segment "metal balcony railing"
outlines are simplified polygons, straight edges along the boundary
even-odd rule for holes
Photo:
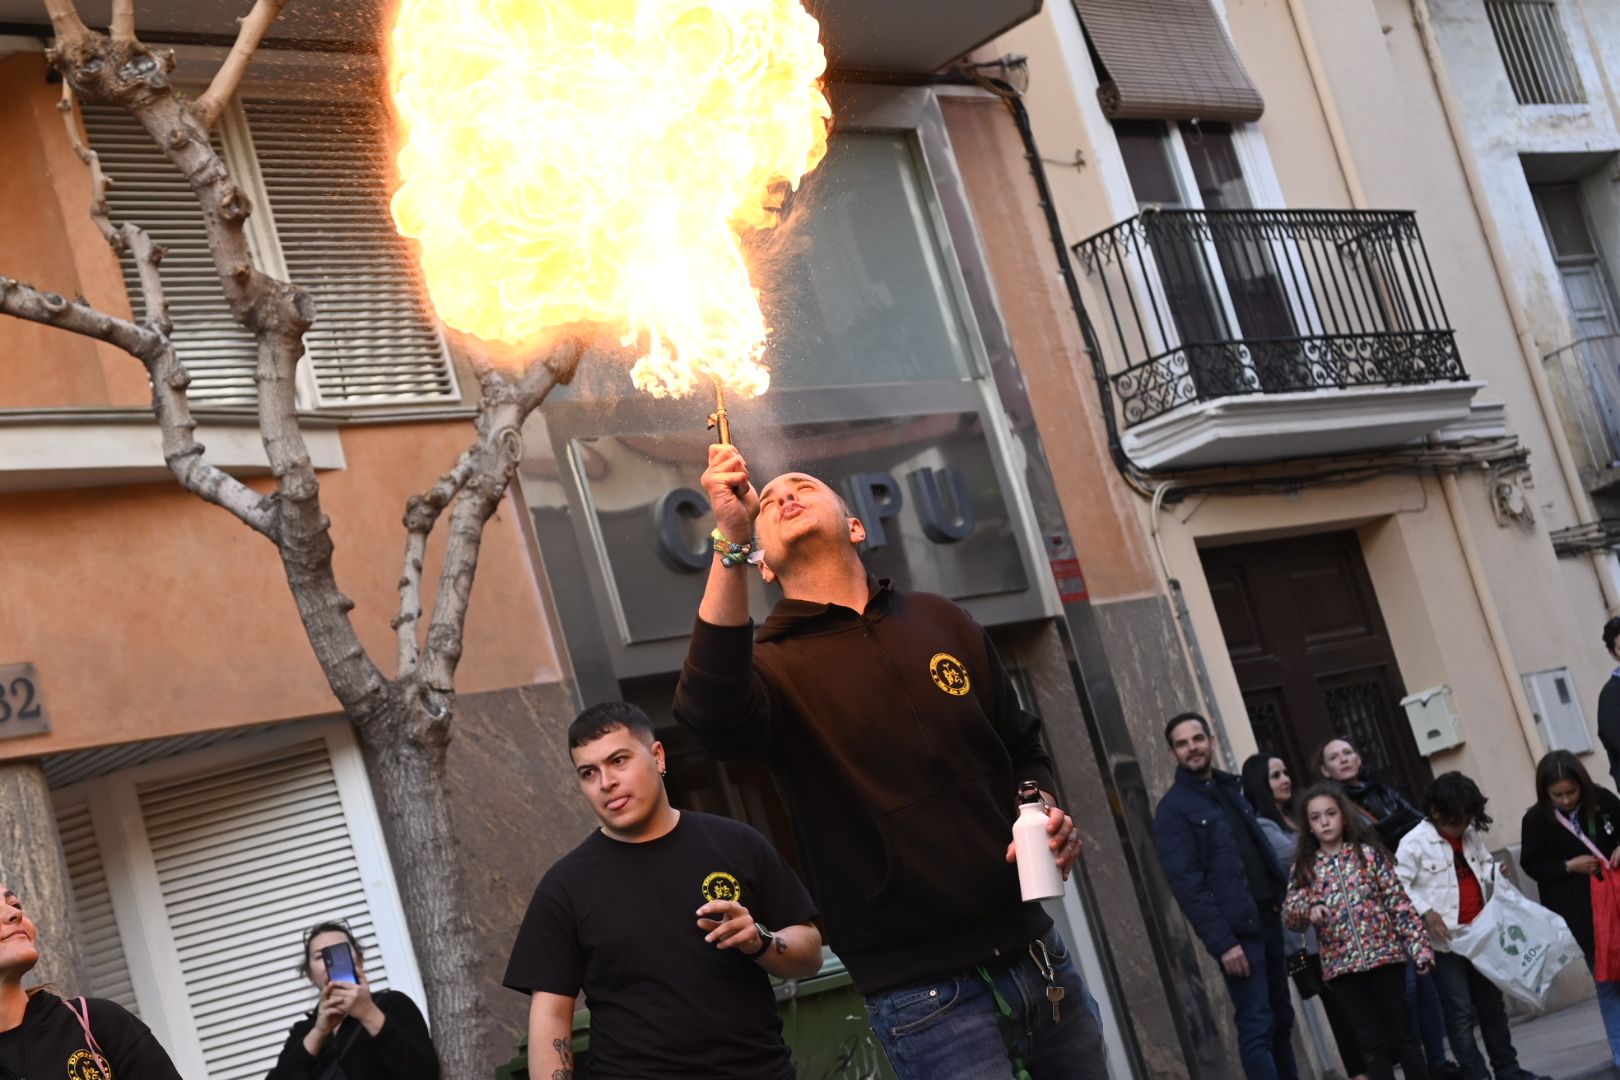
[[[1152,209],[1072,246],[1091,286],[1101,292],[1116,347],[1107,365],[1124,426],[1139,424],[1185,404],[1236,395],[1430,383],[1467,379],[1414,215],[1397,211],[1293,210],[1180,211]]]
[[[1606,486],[1620,460],[1620,335],[1610,334],[1587,337],[1547,354],[1544,360],[1571,443],[1579,455],[1589,490]]]

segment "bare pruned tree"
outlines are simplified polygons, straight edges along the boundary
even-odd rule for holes
[[[191,100],[170,85],[173,55],[144,44],[135,34],[135,0],[114,0],[108,33],[88,29],[71,0],[43,0],[56,37],[46,56],[64,79],[63,115],[72,144],[92,175],[91,216],[113,250],[134,259],[146,316],[136,322],[0,275],[0,313],[108,342],[140,361],[148,373],[167,466],[183,487],[228,512],[276,546],[308,638],[334,694],[361,737],[373,773],[446,1077],[468,1080],[483,1071],[484,1002],[477,978],[477,946],[458,880],[444,780],[464,626],[485,525],[505,495],[521,457],[521,425],[557,385],[568,382],[597,339],[588,329],[560,334],[555,344],[515,377],[474,359],[481,392],[474,440],[451,469],[406,505],[404,557],[399,583],[396,669],[391,679],[367,653],[350,618],[354,604],[341,591],[333,571],[333,544],[296,408],[295,371],[317,310],[307,289],[264,273],[251,263],[244,225],[253,209],[208,136],[237,90],[265,33],[289,0],[256,0],[207,90]],[[276,489],[263,495],[208,462],[186,397],[190,376],[175,349],[161,271],[163,251],[138,223],[113,221],[98,156],[80,137],[73,97],[123,107],[134,117],[188,182],[202,209],[214,265],[233,316],[256,340],[257,419]],[[447,509],[449,533],[431,613],[423,611],[422,588],[427,539]]]

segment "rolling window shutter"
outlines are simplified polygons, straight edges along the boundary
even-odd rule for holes
[[[223,405],[252,404],[256,397],[254,381],[255,344],[251,335],[234,321],[220,287],[206,239],[202,211],[190,187],[134,118],[117,106],[84,105],[82,111],[89,142],[112,181],[108,198],[114,221],[138,224],[168,251],[161,266],[178,356],[193,378],[188,394],[194,404]],[[126,287],[137,319],[146,315],[132,258],[122,259]]]
[[[423,297],[414,261],[391,221],[387,138],[383,115],[375,103],[247,100],[244,107],[262,180],[273,212],[277,235],[290,278],[312,290],[319,315],[305,340],[323,407],[404,402],[457,402],[460,396],[445,350]]]
[[[139,1011],[119,932],[111,894],[97,844],[88,803],[82,800],[58,809],[57,823],[64,850],[74,903],[80,919],[81,943],[88,982],[87,995],[114,1000],[138,1016]]]
[[[324,920],[345,919],[360,942],[373,989],[386,989],[387,979],[326,744],[315,739],[222,771],[203,772],[140,786],[137,791],[160,891],[210,1080],[258,1080],[273,1066],[291,1024],[313,1006],[313,989],[294,971],[304,930]]]
[[[1251,122],[1259,119],[1265,106],[1209,0],[1073,0],[1099,67],[1099,97],[1105,114],[1112,119],[1140,119]]]

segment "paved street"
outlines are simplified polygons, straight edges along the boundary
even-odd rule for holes
[[[1606,1041],[1596,1001],[1592,999],[1580,1004],[1515,1024],[1513,1030],[1514,1042],[1520,1053],[1521,1064],[1531,1071],[1560,1080],[1610,1076]]]

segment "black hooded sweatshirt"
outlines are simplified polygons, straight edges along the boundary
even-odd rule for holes
[[[0,1080],[58,1080],[62,1078],[101,1077],[79,1021],[59,997],[42,990],[30,996],[21,1026],[0,1033]],[[144,1023],[116,1003],[106,999],[88,998],[90,1029],[113,1073],[107,1080],[181,1080],[169,1056]]]
[[[887,580],[873,583],[866,610],[784,599],[753,640],[752,626],[720,627],[697,620],[675,698],[675,716],[720,760],[763,762],[770,768],[792,815],[799,849],[828,939],[863,995],[940,977],[1013,953],[1051,927],[1039,904],[1022,902],[1015,866],[1005,862],[1019,781],[1032,780],[1053,791],[1051,763],[1041,744],[1041,721],[1023,709],[985,631],[954,603],[936,595],[894,591]]]

